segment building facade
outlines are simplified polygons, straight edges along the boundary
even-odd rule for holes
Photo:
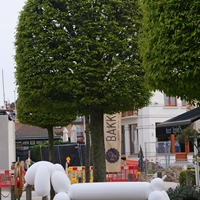
[[[167,152],[164,148],[162,149],[161,145],[166,146],[163,145],[169,144],[170,146],[168,150],[171,155],[174,155],[174,159],[176,159],[176,154],[187,154],[186,157],[192,149],[190,149],[188,153],[188,147],[185,147],[185,144],[178,144],[175,140],[175,134],[167,134],[163,133],[158,135],[156,132],[156,124],[163,122],[183,113],[186,112],[186,101],[173,97],[168,97],[163,93],[156,91],[151,99],[151,104],[147,107],[145,107],[137,111],[131,111],[123,113],[122,114],[122,154],[136,159],[141,145],[146,155],[152,152],[157,157],[161,157]],[[174,145],[179,145],[179,148],[170,148]],[[177,151],[173,152],[170,150],[174,149]]]

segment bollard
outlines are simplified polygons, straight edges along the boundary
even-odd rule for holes
[[[187,186],[191,185],[191,172],[190,174],[191,171],[190,170],[186,170],[186,184]]]
[[[128,177],[128,181],[131,182],[133,181],[133,174],[130,174],[129,172]]]
[[[29,184],[26,188],[26,200],[32,200],[32,186],[30,185]]]
[[[82,183],[83,182],[82,177],[78,177],[78,183]]]

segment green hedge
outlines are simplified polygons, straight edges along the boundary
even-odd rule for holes
[[[40,147],[41,146],[43,145],[39,144],[37,145],[35,145],[31,150],[31,154],[33,158],[34,162],[37,162],[41,160]]]
[[[179,184],[182,185],[186,185],[186,171],[188,170],[184,170],[180,173],[179,180]],[[195,180],[195,170],[190,170],[191,184],[191,185],[195,185],[196,181]]]
[[[200,193],[199,189],[195,188],[197,187],[191,186],[181,185],[183,186],[178,186],[174,189],[170,188],[166,191],[168,195],[170,200],[200,200]]]

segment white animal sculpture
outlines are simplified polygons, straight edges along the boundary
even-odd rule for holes
[[[49,162],[45,161],[39,161],[41,162],[34,163],[28,170],[25,176],[26,185],[34,185],[36,194],[40,196],[45,196],[49,195],[50,191],[50,185],[51,183],[56,193],[54,200],[116,200],[163,200],[170,200],[167,194],[164,190],[165,186],[163,180],[159,178],[156,178],[151,181],[151,183],[145,182],[110,182],[88,183],[83,183],[75,184],[71,185],[68,177],[65,172],[64,168],[59,164],[53,164]]]

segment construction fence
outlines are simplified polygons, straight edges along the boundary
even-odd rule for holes
[[[140,173],[139,168],[138,166],[130,166],[124,165],[126,166],[121,166],[121,170],[119,172],[107,173],[106,176],[106,181],[109,182],[119,182],[134,181],[138,181]],[[66,172],[70,180],[71,184],[72,184],[83,182],[84,184],[85,180],[85,167],[83,166],[72,166],[74,167],[69,167]],[[90,182],[93,182],[93,168],[91,165],[90,170]]]
[[[193,164],[193,160],[191,159],[186,160],[188,161],[181,161],[177,162],[174,158],[174,156],[172,160],[170,151],[171,149],[171,142],[169,141],[166,141],[162,142],[146,142],[145,145],[145,149],[144,160],[145,170],[146,174],[150,174],[148,175],[154,174],[159,171],[163,169],[166,169],[171,166],[179,166],[183,167],[184,165]],[[178,147],[177,145],[176,149],[178,152]]]

